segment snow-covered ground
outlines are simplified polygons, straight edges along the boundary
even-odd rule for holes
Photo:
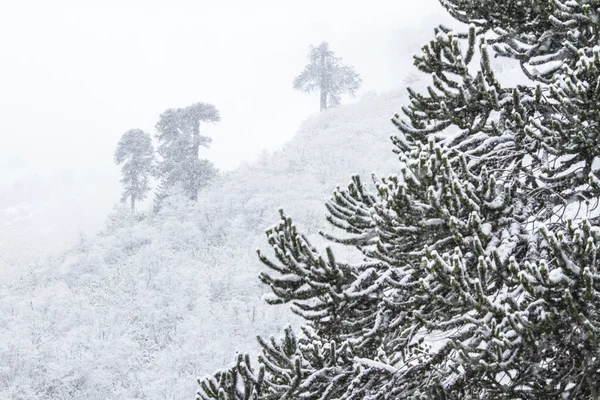
[[[25,175],[13,181],[12,185],[0,186],[0,272],[3,277],[13,276],[23,270],[25,265],[38,263],[50,255],[57,253],[78,239],[82,235],[93,235],[102,227],[105,219],[119,195],[118,175],[109,173],[72,171],[65,170],[55,175],[45,176]]]
[[[295,137],[280,151],[262,155],[258,161],[244,164],[223,176],[202,192],[196,205],[177,197],[158,214],[136,220],[124,209],[117,208],[111,213],[101,234],[70,237],[74,244],[68,250],[25,267],[15,259],[2,261],[7,265],[20,265],[18,273],[0,283],[0,359],[7,361],[0,363],[0,398],[91,399],[191,399],[196,389],[195,377],[231,362],[236,351],[252,352],[256,350],[255,335],[278,333],[291,318],[286,307],[267,306],[260,299],[265,290],[256,278],[261,268],[254,249],[267,247],[264,229],[278,221],[278,210],[281,206],[310,237],[321,244],[316,231],[324,227],[324,201],[337,185],[345,185],[353,172],[368,177],[373,170],[385,175],[397,165],[388,137],[396,132],[389,119],[407,101],[402,91],[378,95],[372,94],[357,103],[318,114],[303,123]],[[58,213],[85,213],[101,202],[102,190],[89,187],[71,192],[71,203],[47,198],[37,203],[2,204],[1,222],[4,232],[21,247],[23,254],[43,250],[18,241],[30,229],[55,229],[46,222]]]

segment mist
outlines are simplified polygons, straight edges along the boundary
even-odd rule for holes
[[[375,6],[356,3],[308,1],[295,5],[272,1],[236,2],[177,1],[173,2],[104,2],[97,4],[64,1],[3,3],[0,7],[0,88],[3,122],[0,128],[0,232],[2,251],[19,258],[50,253],[81,233],[92,234],[101,227],[108,212],[120,200],[119,170],[112,160],[118,138],[128,129],[139,128],[151,133],[162,110],[207,100],[218,106],[223,122],[202,129],[214,142],[201,153],[221,170],[233,170],[243,161],[254,161],[261,152],[278,150],[292,138],[301,122],[318,110],[318,96],[307,96],[291,89],[292,79],[305,65],[307,46],[326,40],[345,61],[359,70],[364,83],[352,103],[367,93],[380,92],[398,87],[412,68],[411,57],[431,33],[431,20],[443,19],[441,6],[434,0],[416,2],[382,1]]]
[[[43,1],[1,2],[0,8],[0,399],[21,400],[227,400],[598,399],[600,308],[600,47],[600,11],[588,0],[506,0],[256,1]]]
[[[267,336],[300,327],[301,318],[284,306],[270,306],[262,268],[269,263],[255,253],[271,251],[273,234],[266,239],[264,230],[280,228],[291,221],[318,247],[332,246],[341,257],[363,259],[359,251],[328,242],[319,232],[332,227],[323,216],[333,191],[360,175],[372,190],[371,173],[392,174],[398,171],[398,155],[393,152],[390,137],[399,132],[389,119],[410,102],[406,87],[425,88],[429,80],[413,66],[413,55],[432,39],[435,25],[465,28],[449,18],[437,0],[384,0],[373,3],[311,0],[293,3],[272,1],[104,1],[100,3],[73,1],[39,1],[0,3],[0,276],[0,361],[0,399],[192,399],[198,390],[198,379],[230,364],[236,354],[258,355],[261,350],[255,335]],[[340,104],[320,102],[320,93],[295,91],[292,83],[310,61],[310,46],[331,49],[340,60],[328,58],[355,71],[355,96],[342,93]],[[210,137],[210,147],[195,147],[194,162],[203,161],[207,178],[190,189],[180,169],[173,185],[169,173],[189,161],[189,153],[168,153],[164,148],[193,131],[187,125],[194,111],[210,109],[213,116],[198,123],[192,137]],[[148,161],[139,177],[131,179],[135,149],[123,144],[127,134],[148,146]],[[169,132],[162,124],[165,110],[172,110],[182,125]],[[149,188],[146,199],[137,199],[129,190],[136,185]],[[118,166],[115,162],[117,149],[124,151]]]

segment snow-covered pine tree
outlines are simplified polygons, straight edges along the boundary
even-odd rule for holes
[[[517,146],[528,148],[534,170],[541,172],[535,177],[539,179],[536,195],[547,202],[543,212],[549,215],[563,214],[569,204],[593,201],[598,197],[588,181],[597,179],[598,173],[593,164],[597,153],[594,148],[598,142],[598,113],[596,105],[600,90],[598,86],[598,20],[599,11],[595,2],[558,0],[549,1],[539,0],[524,2],[514,0],[501,2],[460,0],[440,0],[453,16],[462,22],[469,23],[493,35],[488,41],[494,49],[497,56],[517,60],[524,74],[532,83],[528,89],[530,96],[520,96],[520,112],[508,117],[512,120],[509,127],[519,139]]]
[[[152,173],[154,161],[154,150],[150,135],[138,129],[132,129],[123,134],[117,146],[114,157],[114,160],[117,165],[122,165],[122,175],[121,182],[124,188],[122,199],[124,203],[129,197],[131,204],[131,210],[135,212],[135,207],[136,201],[141,201],[145,199],[149,190],[149,179]]]
[[[392,120],[402,133],[392,139],[401,162],[399,175],[375,180],[375,191],[371,194],[356,176],[346,191],[338,189],[327,204],[330,223],[350,234],[340,239],[324,233],[324,237],[361,250],[365,259],[356,265],[337,262],[331,250],[323,257],[282,213],[282,222],[267,232],[276,260],[259,256],[268,269],[260,278],[272,288],[272,303],[292,303],[292,309],[306,320],[307,326],[294,342],[311,344],[286,351],[270,352],[283,346],[263,340],[261,391],[253,396],[262,399],[534,399],[597,398],[600,393],[599,371],[600,293],[598,268],[600,231],[597,212],[600,184],[598,176],[598,96],[600,92],[600,52],[597,46],[600,12],[595,2],[566,0],[496,1],[440,0],[455,18],[469,25],[465,33],[455,33],[442,26],[414,63],[421,71],[432,75],[433,85],[424,93],[410,92],[411,104]],[[496,79],[489,56],[516,58],[530,83],[506,88]],[[331,355],[322,364],[308,362],[313,353]],[[218,398],[200,391],[201,399]]]
[[[466,375],[460,377],[449,367],[442,371],[438,363],[448,363],[450,345],[437,350],[438,354],[428,353],[427,344],[421,341],[427,328],[440,335],[456,330],[456,326],[447,327],[434,320],[450,314],[458,318],[471,309],[472,303],[457,308],[457,302],[445,303],[440,300],[441,293],[434,295],[421,287],[421,280],[426,279],[429,286],[436,282],[430,271],[436,264],[422,261],[427,256],[452,252],[458,245],[471,254],[468,268],[478,274],[479,258],[487,242],[499,239],[489,234],[490,227],[479,224],[479,213],[492,216],[499,226],[511,226],[512,198],[510,188],[505,189],[483,166],[476,176],[463,158],[455,157],[455,164],[446,148],[429,139],[424,128],[407,139],[395,138],[403,154],[400,175],[376,181],[377,193],[373,195],[366,192],[360,179],[356,176],[347,190],[338,190],[328,205],[330,223],[352,234],[352,238],[336,240],[341,243],[359,247],[367,257],[365,262],[355,265],[337,263],[331,250],[322,258],[305,237],[297,233],[290,219],[282,215],[282,222],[268,233],[278,264],[261,255],[261,259],[275,274],[263,273],[260,278],[274,290],[273,303],[293,302],[293,310],[305,319],[322,342],[312,340],[321,352],[331,348],[345,349],[346,356],[335,361],[335,370],[328,364],[312,367],[305,383],[292,390],[293,396],[308,396],[312,393],[328,393],[328,398],[368,398],[381,390],[391,396],[431,395],[443,390],[442,381],[454,377],[456,387],[465,390]],[[463,79],[472,96],[481,100],[483,87],[462,68]],[[452,34],[440,35],[435,46],[457,47]],[[394,379],[394,372],[402,363],[408,372],[402,379]],[[447,294],[454,290],[445,275],[441,292]],[[497,255],[498,263],[506,267],[508,257]],[[305,360],[306,354],[294,353],[295,358]],[[426,322],[424,315],[440,313]],[[468,127],[480,129],[486,125],[478,123]],[[474,40],[470,40],[470,51],[474,51]],[[460,109],[465,104],[457,103],[453,109]],[[514,234],[506,242],[511,246]],[[478,289],[474,284],[471,291]]]
[[[335,54],[329,47],[328,42],[323,42],[317,47],[311,46],[308,56],[309,64],[305,66],[304,70],[296,77],[293,84],[294,89],[309,93],[319,90],[320,96],[320,111],[340,105],[341,94],[348,93],[353,97],[363,81],[353,67],[342,64],[341,58],[335,56]]]
[[[199,147],[209,147],[212,138],[200,134],[200,123],[205,122],[220,122],[220,115],[215,106],[207,103],[196,103],[184,108],[169,109],[162,113],[159,121],[156,125],[158,142],[159,140],[158,152],[162,159],[159,165],[158,174],[161,179],[156,199],[157,206],[175,185],[180,185],[186,195],[192,200],[196,200],[198,191],[210,181],[216,174],[216,169],[210,161],[199,158]]]

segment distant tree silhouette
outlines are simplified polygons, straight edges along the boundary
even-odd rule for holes
[[[131,208],[134,212],[136,202],[145,199],[149,190],[149,178],[152,172],[154,157],[154,150],[150,135],[139,129],[132,129],[123,134],[117,146],[114,157],[114,160],[117,165],[122,165],[122,175],[121,182],[124,188],[122,199],[123,203],[129,198],[131,202]]]
[[[159,143],[158,152],[162,159],[159,165],[158,174],[161,179],[157,196],[158,204],[174,185],[180,185],[188,197],[192,200],[197,200],[198,190],[207,184],[210,179],[216,174],[216,170],[210,161],[199,159],[199,146],[208,147],[212,139],[200,134],[200,122],[220,122],[219,112],[214,105],[200,102],[184,108],[169,109],[162,113],[156,126]]]
[[[323,42],[317,47],[311,46],[308,56],[309,63],[300,74],[294,79],[294,89],[309,93],[319,90],[320,94],[320,110],[322,110],[340,105],[340,94],[347,93],[353,97],[363,81],[352,66],[347,66],[341,63],[341,58],[335,56],[335,52],[331,51],[327,42]]]

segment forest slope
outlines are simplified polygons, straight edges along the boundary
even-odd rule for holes
[[[280,331],[292,318],[286,308],[269,306],[260,299],[265,290],[256,277],[262,268],[254,250],[266,247],[265,229],[278,220],[278,208],[283,207],[306,233],[314,237],[323,226],[324,202],[337,185],[345,185],[355,172],[367,177],[373,170],[383,174],[391,171],[395,164],[388,137],[396,131],[388,119],[407,102],[403,93],[393,92],[381,95],[372,95],[354,104],[324,112],[308,119],[282,151],[262,155],[257,162],[244,164],[234,171],[225,174],[202,192],[194,205],[174,195],[158,214],[133,218],[124,208],[117,208],[108,218],[105,229],[93,238],[82,238],[78,245],[0,285],[0,394],[0,398],[23,399],[191,399],[196,389],[195,378],[229,362],[236,351],[252,352],[256,350],[255,335]]]

